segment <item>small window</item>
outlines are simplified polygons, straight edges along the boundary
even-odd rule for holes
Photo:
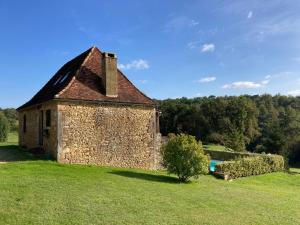
[[[55,82],[54,82],[53,86],[57,86],[55,85],[60,84],[64,82],[68,77],[71,72],[72,71],[68,71],[66,74],[62,75],[61,74]]]
[[[62,77],[59,83],[63,83],[69,75],[70,73],[70,71]]]
[[[25,126],[27,126],[26,115],[25,113],[23,116],[23,133],[27,133],[26,132],[27,127]]]
[[[53,85],[56,86],[59,82],[60,81],[62,76],[60,76],[55,82]]]
[[[50,127],[51,125],[51,110],[46,110],[46,127]]]

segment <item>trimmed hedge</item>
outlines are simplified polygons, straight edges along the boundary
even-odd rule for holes
[[[259,156],[260,154],[251,153],[247,152],[234,152],[224,151],[206,150],[205,148],[204,152],[209,155],[210,155],[211,159],[219,160],[224,161],[234,160],[238,158],[241,158],[253,156]]]
[[[281,171],[284,171],[285,167],[284,166],[284,159],[282,156],[278,155],[256,155],[258,156],[254,156],[237,159],[233,161],[230,161],[226,162],[216,165],[216,173],[218,174],[222,174],[222,177],[223,175],[225,179],[234,179],[236,178],[262,174]]]

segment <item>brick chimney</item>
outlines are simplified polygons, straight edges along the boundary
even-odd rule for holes
[[[118,95],[118,88],[117,69],[117,58],[115,54],[113,53],[103,53],[103,74],[104,72],[103,80],[103,84],[105,88],[106,96],[111,97],[117,97]]]

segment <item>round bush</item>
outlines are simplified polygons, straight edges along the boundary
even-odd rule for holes
[[[9,123],[7,119],[1,111],[0,113],[0,142],[5,142],[7,139],[9,131]]]
[[[163,148],[163,165],[169,173],[173,173],[177,175],[180,180],[186,182],[192,177],[198,178],[199,174],[208,174],[209,160],[208,156],[204,154],[202,143],[196,141],[195,137],[190,135],[181,134],[176,136],[171,136],[169,141]]]

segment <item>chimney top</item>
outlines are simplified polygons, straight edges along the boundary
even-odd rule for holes
[[[118,58],[117,57],[115,53],[105,52],[103,53],[104,57],[116,58],[114,59]]]

